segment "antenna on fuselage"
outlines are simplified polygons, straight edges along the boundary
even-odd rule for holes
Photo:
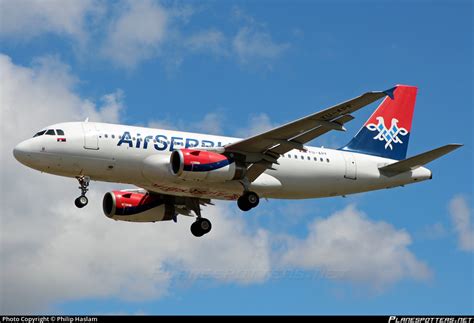
[[[88,122],[89,120],[88,116],[84,121],[84,122]]]

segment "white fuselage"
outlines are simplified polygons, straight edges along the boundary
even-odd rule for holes
[[[224,145],[241,139],[235,138],[183,132],[112,124],[87,122],[72,122],[53,125],[46,129],[60,129],[64,131],[64,136],[46,134],[26,140],[18,145],[14,150],[15,157],[25,165],[43,172],[70,177],[85,175],[93,180],[132,184],[154,192],[173,195],[218,199],[235,200],[243,193],[243,186],[240,181],[232,180],[221,182],[211,182],[192,180],[184,180],[173,175],[169,169],[169,161],[172,150],[183,148],[207,149]],[[393,163],[394,160],[339,150],[311,147],[307,146],[307,151],[292,150],[278,159],[279,165],[274,165],[272,170],[267,170],[248,187],[262,197],[286,199],[302,199],[344,195],[404,185],[431,178],[431,171],[423,167],[391,177],[381,174],[379,167]]]

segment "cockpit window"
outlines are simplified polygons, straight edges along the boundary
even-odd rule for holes
[[[46,135],[55,135],[55,131],[52,129],[50,129],[46,131]]]
[[[56,129],[57,136],[58,135],[63,136],[64,135],[64,131],[60,129]]]
[[[41,131],[35,134],[33,137],[35,137],[43,135],[46,131],[47,130],[42,130],[44,131]]]

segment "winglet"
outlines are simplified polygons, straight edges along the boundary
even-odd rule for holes
[[[393,100],[394,100],[394,92],[397,87],[397,86],[394,87],[389,89],[382,92],[384,93],[388,96]]]

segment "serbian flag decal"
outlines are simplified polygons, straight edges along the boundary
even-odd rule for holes
[[[57,137],[57,142],[66,142],[66,138],[62,137],[58,138]]]

